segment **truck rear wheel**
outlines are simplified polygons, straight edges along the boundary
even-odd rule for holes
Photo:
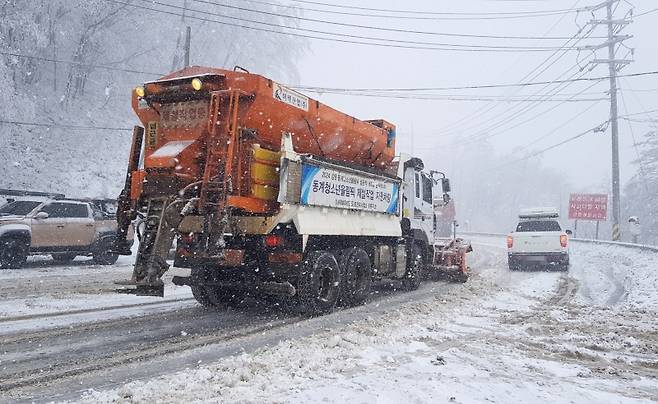
[[[205,286],[195,285],[191,287],[191,291],[193,296],[198,303],[205,307],[211,307],[215,306],[214,302],[209,298],[208,290]],[[207,271],[205,267],[191,267],[191,279],[196,282],[204,282],[207,278]]]
[[[199,267],[192,267],[190,276],[195,283],[201,283],[198,285],[191,286],[192,295],[198,303],[206,307],[216,307],[235,306],[242,302],[244,296],[243,292],[224,289],[216,285],[204,285],[204,283],[213,283],[217,281],[216,277],[214,276],[212,268],[204,266]]]
[[[333,254],[326,251],[313,251],[308,254],[305,259],[297,283],[297,291],[300,302],[306,312],[310,314],[319,314],[329,312],[334,308],[338,299],[340,290],[340,271],[339,266]]]
[[[411,253],[408,259],[406,272],[402,281],[403,285],[406,290],[415,290],[419,288],[422,279],[424,266],[425,264],[421,248],[417,244],[413,244],[411,248]]]
[[[23,267],[26,262],[28,253],[29,247],[25,240],[15,237],[7,237],[0,239],[0,268],[17,269]]]
[[[363,249],[357,247],[354,247],[343,250],[340,261],[341,275],[341,280],[340,301],[344,304],[350,306],[361,304],[366,300],[370,292],[372,281],[372,268],[369,256]]]

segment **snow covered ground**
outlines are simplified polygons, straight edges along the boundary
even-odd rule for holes
[[[78,258],[69,265],[59,265],[47,257],[31,257],[25,268],[0,271],[0,336],[18,331],[42,329],[121,317],[132,317],[165,310],[173,310],[196,305],[188,287],[178,287],[168,282],[165,291],[166,298],[161,300],[148,297],[116,294],[114,281],[131,278],[133,257],[120,257],[116,264],[111,266],[96,265],[89,258]],[[172,269],[166,276],[167,282],[174,275],[186,274],[188,270]]]
[[[569,274],[536,272],[510,272],[506,269],[504,250],[499,239],[480,239],[472,264],[476,271],[470,282],[460,287],[446,289],[445,293],[409,303],[379,315],[346,325],[322,329],[310,336],[287,339],[275,345],[150,380],[133,382],[113,390],[88,392],[82,402],[362,402],[393,403],[401,402],[514,403],[543,402],[655,402],[658,398],[658,255],[626,248],[579,244],[572,247],[572,268]]]

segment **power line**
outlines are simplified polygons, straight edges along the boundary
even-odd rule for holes
[[[559,40],[570,39],[567,37],[539,37],[517,36],[484,35],[472,34],[450,33],[401,29],[386,27],[349,23],[297,16],[275,12],[261,10],[245,7],[231,5],[209,0],[191,0],[198,3],[259,14],[279,17],[297,20],[345,27],[367,29],[388,32],[392,32],[408,34],[413,34],[454,37],[481,38],[498,39],[503,39],[507,40],[511,39],[534,40]],[[273,5],[275,3],[261,2],[262,3]],[[257,21],[241,19],[244,21],[257,22]],[[155,4],[168,5],[160,3],[154,1]],[[197,10],[197,12],[206,12]]]
[[[303,90],[313,92],[326,92],[330,90],[338,92],[343,91],[350,91],[357,92],[361,91],[400,92],[442,91],[449,90],[479,89],[490,88],[525,87],[552,84],[556,84],[576,82],[581,82],[605,80],[611,78],[608,76],[600,76],[602,77],[585,78],[583,77],[574,79],[518,83],[498,84],[491,84],[447,87],[427,87],[405,88],[346,88],[303,86],[288,85],[288,87],[299,90]],[[640,77],[658,74],[658,71],[648,71],[621,75],[617,75],[617,77]]]
[[[636,92],[640,90],[634,90],[627,81],[626,79],[623,79],[625,85],[630,91],[631,96],[633,97],[641,108],[642,110],[646,110],[645,106],[637,95]],[[650,122],[656,123],[655,122],[655,120],[651,120],[651,117],[647,112],[646,115],[650,120]],[[650,88],[649,90],[645,90],[647,91],[651,91]]]
[[[590,133],[596,132],[600,132],[604,131],[610,121],[608,120],[599,125],[578,134],[562,141],[540,150],[527,155],[521,158],[500,165],[492,168],[491,170],[495,170],[506,166],[530,159],[530,158],[538,156],[546,152],[582,137]]]
[[[534,101],[531,105],[522,105],[520,110],[514,111],[513,109],[511,113],[503,117],[490,123],[486,127],[479,130],[472,134],[467,138],[467,142],[471,143],[488,139],[510,131],[547,113],[555,109],[564,104],[562,101],[545,111],[540,112],[525,120],[502,131],[498,130],[509,125],[527,113],[543,105],[544,99]],[[564,84],[560,84],[543,95],[546,97],[554,96],[573,83],[568,83]],[[588,87],[580,91],[584,92],[599,82],[595,82]],[[576,71],[572,77],[578,74]],[[582,72],[581,76],[586,74]],[[575,98],[576,96],[571,97]]]
[[[472,130],[485,125],[485,129],[481,129],[470,137],[474,139],[478,138],[483,133],[503,126],[535,108],[539,107],[542,101],[554,96],[565,88],[574,83],[555,83],[561,80],[574,68],[579,68],[570,76],[566,79],[573,79],[583,70],[578,63],[576,63],[549,83],[545,85],[533,95],[541,95],[540,99],[529,105],[518,104],[502,113],[502,116],[498,115],[490,119],[486,119],[483,123],[479,123],[467,126],[468,130]],[[565,56],[567,52],[563,52],[558,57],[534,75],[532,77],[533,79],[538,77]],[[590,29],[581,40],[594,31]],[[586,73],[582,73],[579,77],[584,77]],[[553,89],[549,89],[553,86],[557,86]],[[463,127],[458,129],[464,130]],[[530,96],[526,99],[530,100]],[[549,92],[544,93],[545,90]]]
[[[658,109],[653,109],[655,110],[649,110],[640,112],[624,114],[625,115],[619,115],[619,117],[625,117],[641,115],[645,115],[650,116],[647,114],[654,113],[658,113]]]
[[[78,130],[97,130],[120,131],[131,131],[132,128],[113,127],[101,126],[95,126],[73,125],[68,124],[48,123],[32,122],[12,120],[0,119],[0,124],[4,124],[22,126],[50,127],[55,127]]]
[[[289,88],[316,93],[331,93],[338,94],[346,92],[412,92],[435,91],[457,90],[474,89],[499,88],[516,87],[524,87],[571,82],[588,81],[595,81],[607,79],[610,77],[599,77],[595,78],[583,78],[566,80],[517,83],[476,85],[449,87],[400,88],[325,88],[321,87],[288,85]],[[168,73],[143,71],[132,69],[126,69],[101,65],[78,62],[60,59],[56,59],[10,52],[0,51],[0,55],[10,56],[30,59],[74,65],[85,67],[104,69],[106,70],[158,76],[162,76]],[[658,74],[658,71],[649,71],[616,76],[620,78],[627,77],[637,77]],[[648,91],[658,91],[658,90],[645,90]]]
[[[569,124],[574,122],[580,119],[584,114],[600,104],[600,102],[597,102],[590,105],[586,108],[570,118],[566,121],[545,134],[540,136],[524,146],[520,147],[523,150],[527,149],[543,140],[548,137],[556,133],[556,132]],[[606,98],[600,100],[603,101],[608,99]]]
[[[266,28],[257,27],[222,21],[196,16],[185,16],[189,18],[229,26],[256,31],[272,33],[295,37],[334,42],[392,48],[437,51],[482,52],[540,52],[551,51],[556,48],[494,46],[450,44],[440,44],[429,42],[396,40],[387,38],[362,36],[301,28],[258,21],[192,9],[187,10],[208,15],[214,15],[222,18],[235,20],[268,26],[326,35],[336,36],[337,38],[289,32]],[[178,13],[139,5],[117,0],[104,0],[108,2],[128,6],[139,9],[175,16],[182,16]],[[151,3],[182,10],[182,7],[154,1],[142,0]],[[437,44],[437,46],[424,46],[426,45]],[[413,46],[409,44],[417,44],[420,46]],[[342,38],[355,38],[353,39],[340,39]],[[380,42],[368,42],[370,41],[382,41]],[[365,39],[366,41],[356,39]]]
[[[545,59],[537,66],[519,80],[516,83],[535,80],[567,54],[564,52],[558,56],[559,51],[555,51]],[[455,129],[464,122],[469,121],[475,117],[481,119],[496,108],[499,104],[494,104],[484,108],[479,108],[470,114],[468,114],[449,124],[439,128],[439,132],[443,132]],[[557,19],[543,35],[548,35],[563,21],[566,15],[562,15],[559,19]],[[584,28],[580,28],[576,33],[561,46],[566,47],[581,34]],[[576,44],[592,34],[594,27],[574,42],[571,46]],[[519,93],[520,88],[514,88],[506,90],[506,94],[511,95]],[[582,1],[580,0],[575,0],[571,7],[574,8]],[[556,59],[552,60],[555,55],[558,55]]]
[[[579,10],[552,10],[540,11],[516,12],[467,13],[463,12],[433,12],[411,11],[398,12],[398,15],[365,13],[321,9],[315,8],[295,6],[288,4],[284,5],[270,2],[254,0],[250,0],[251,3],[271,5],[299,10],[305,12],[312,12],[329,14],[375,18],[417,20],[477,20],[488,19],[487,16],[498,16],[495,19],[531,18],[555,15],[563,11],[564,14],[577,11]],[[447,16],[470,16],[470,18],[463,17],[455,18],[438,17],[438,15]],[[412,15],[402,15],[402,13],[410,14]]]
[[[649,187],[647,183],[646,177],[646,173],[643,160],[640,152],[631,120],[627,119],[626,120],[633,142],[633,147],[636,154],[637,160],[639,166],[640,172],[640,176],[646,192],[649,193]],[[626,102],[623,93],[620,93],[621,102],[625,113],[629,112],[628,111]]]
[[[501,102],[537,102],[537,99],[527,98],[508,98],[479,96],[481,97],[450,95],[416,95],[389,93],[373,93],[359,92],[355,93],[345,92],[326,92],[330,94],[348,96],[379,98],[404,99],[423,100],[468,101]],[[608,98],[575,98],[553,98],[538,100],[544,102],[590,102],[604,100]]]
[[[548,109],[538,113],[513,126],[497,132],[489,133],[488,132],[505,126],[523,114],[535,108],[540,106],[540,103],[529,107],[499,124],[480,131],[474,135],[472,141],[479,141],[489,139],[517,128],[542,116],[554,110],[565,103],[564,101],[552,106]],[[601,82],[595,82],[584,90],[584,91],[600,83]],[[557,93],[560,90],[556,90]]]
[[[658,11],[658,8],[641,13],[637,14],[636,14],[632,17],[638,17],[653,13]]]
[[[390,9],[372,8],[355,6],[339,5],[320,2],[299,0],[291,0],[298,3],[318,5],[342,9],[347,9],[367,11],[385,12],[392,13],[408,14],[462,16],[496,16],[517,15],[521,16],[565,14],[580,11],[585,11],[588,9],[569,9],[543,10],[520,12],[484,12],[480,13],[468,12],[438,12],[428,11],[408,10]],[[261,1],[254,1],[257,3],[266,3]]]
[[[152,75],[157,76],[161,76],[165,73],[160,73],[143,71],[132,69],[127,69],[102,65],[71,61],[57,59],[38,56],[21,54],[12,52],[0,51],[0,55],[9,56],[43,61],[60,63],[79,66],[84,67],[95,68],[113,71],[117,71],[129,73]]]

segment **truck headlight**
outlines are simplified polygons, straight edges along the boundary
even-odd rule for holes
[[[135,92],[138,97],[144,97],[145,93],[145,91],[144,87],[140,86],[139,86],[135,88]]]
[[[203,84],[201,80],[198,78],[194,78],[191,83],[192,84],[192,88],[197,91],[201,90]]]

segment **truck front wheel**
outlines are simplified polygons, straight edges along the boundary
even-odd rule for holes
[[[7,237],[0,239],[0,268],[17,269],[23,267],[26,262],[29,248],[29,245],[22,239],[15,237]]]
[[[329,312],[334,308],[339,297],[340,285],[340,270],[337,261],[332,253],[325,251],[313,251],[308,254],[305,259],[297,283],[297,291],[300,302],[306,312],[310,314],[319,314]]]
[[[372,280],[372,266],[368,254],[362,249],[357,247],[354,247],[343,250],[340,261],[342,284],[340,295],[340,301],[344,304],[350,306],[361,304],[366,300],[370,292]]]
[[[422,279],[424,266],[424,260],[421,248],[417,244],[413,244],[411,248],[411,253],[408,259],[406,272],[402,281],[403,285],[406,290],[415,290],[419,288]]]

